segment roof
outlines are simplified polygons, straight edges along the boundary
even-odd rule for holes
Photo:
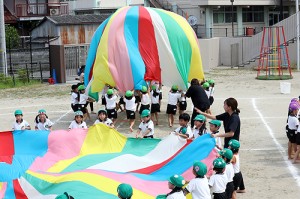
[[[49,20],[55,24],[58,25],[73,25],[92,24],[100,24],[110,16],[111,15],[105,14],[98,15],[92,14],[90,15],[71,15],[53,16],[48,16],[43,19],[39,24],[39,25],[44,22],[44,21]]]

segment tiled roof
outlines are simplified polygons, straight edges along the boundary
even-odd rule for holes
[[[51,16],[45,17],[43,21],[41,23],[46,19],[48,19],[57,25],[71,25],[90,24],[99,24],[101,23],[111,15],[105,14],[97,15],[91,14],[93,15],[69,15],[55,16]]]

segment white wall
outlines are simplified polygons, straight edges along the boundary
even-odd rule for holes
[[[219,38],[212,38],[210,39],[200,39],[198,40],[199,42],[200,50],[202,61],[202,65],[205,73],[211,71],[209,70],[216,67],[219,66]]]

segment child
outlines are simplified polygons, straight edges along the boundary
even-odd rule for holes
[[[70,195],[66,192],[65,193],[56,197],[55,199],[74,199],[74,197]]]
[[[195,175],[195,179],[192,179],[188,184],[184,190],[184,195],[186,195],[189,193],[191,193],[193,199],[211,199],[211,197],[208,182],[207,178],[205,176],[207,172],[207,167],[204,163],[200,162],[195,162],[193,165],[193,174]]]
[[[87,129],[86,123],[83,120],[83,115],[82,111],[76,111],[75,113],[75,117],[73,121],[71,123],[69,127],[69,130],[77,128],[83,129]]]
[[[297,117],[298,112],[299,108],[300,107],[296,104],[291,104],[290,107],[290,113],[288,117],[288,123],[287,136],[289,140],[288,145],[288,159],[292,159],[291,154],[292,154],[292,150],[295,150],[296,148],[296,144],[295,146],[296,140],[296,132],[298,128],[299,124],[299,121]]]
[[[139,108],[141,101],[141,92],[138,90],[134,90],[134,94],[136,106],[136,111],[140,109]]]
[[[158,93],[156,85],[152,85],[151,96],[151,120],[154,121],[154,115],[156,119],[156,125],[158,125],[158,112],[160,112],[160,108],[159,95],[159,91]]]
[[[98,111],[98,119],[93,123],[95,124],[102,123],[110,127],[114,128],[114,126],[113,121],[108,118],[107,115],[107,111],[102,109]]]
[[[296,144],[296,148],[297,146],[293,161],[292,163],[295,164],[297,159],[300,152],[300,125],[298,125],[298,126],[295,137],[297,138],[295,138]],[[298,120],[300,123],[300,118],[298,115]]]
[[[129,119],[130,128],[129,126],[130,132],[133,132],[133,126],[135,122],[135,113],[136,109],[135,102],[135,97],[133,96],[133,92],[129,90],[127,92],[126,90],[125,96],[125,100],[124,98],[126,113],[128,121]]]
[[[243,183],[243,178],[242,174],[240,170],[240,163],[239,154],[240,142],[234,139],[231,139],[229,142],[229,148],[233,153],[233,157],[231,162],[232,162],[234,170],[234,176],[233,180],[234,186],[234,191],[232,197],[234,199],[238,198],[236,196],[237,189],[241,186],[242,181]],[[239,191],[243,191],[244,194],[245,192],[244,188],[243,190],[239,190]]]
[[[107,117],[113,121],[113,125],[114,125],[117,119],[117,112],[116,108],[117,100],[117,95],[115,95],[113,89],[108,89],[106,95],[105,93],[106,107],[107,113]]]
[[[150,96],[148,92],[149,92],[147,87],[146,86],[142,86],[141,93],[141,106],[139,112],[140,115],[144,109],[145,111],[146,109],[149,110],[150,108]]]
[[[79,101],[78,103],[79,98],[78,87],[77,85],[72,85],[71,90],[72,88],[71,95],[71,107],[74,112],[76,112],[78,109],[78,105]]]
[[[216,158],[213,162],[213,169],[215,172],[215,174],[210,177],[209,182],[209,186],[211,187],[214,198],[215,199],[227,199],[226,192],[225,194],[226,185],[228,181],[227,177],[224,173],[226,165],[225,161],[221,158]]]
[[[206,82],[202,84],[203,89],[204,89],[207,96],[209,99],[209,92],[210,94],[209,89],[209,84],[210,83]]]
[[[189,114],[185,113],[184,113],[179,116],[179,123],[180,127],[179,127],[174,131],[175,133],[175,135],[177,135],[182,138],[187,139],[192,137],[193,136],[191,128],[188,124],[190,119],[190,118]]]
[[[142,121],[139,126],[136,136],[137,139],[140,135],[141,133],[141,137],[146,138],[153,138],[154,132],[154,126],[153,122],[150,118],[150,111],[146,109],[142,111],[141,115]]]
[[[182,95],[179,100],[179,114],[180,114],[184,113],[187,107],[186,96],[185,97],[185,92],[183,92]]]
[[[206,117],[203,115],[200,114],[196,116],[194,120],[193,134],[193,138],[196,139],[196,138],[205,134],[207,134],[206,123],[205,124],[206,120]]]
[[[174,115],[176,115],[177,108],[177,104],[179,99],[181,96],[180,92],[179,94],[178,91],[178,86],[175,85],[174,84],[169,92],[169,95],[167,109],[166,113],[168,114],[169,126],[172,127],[174,123]]]
[[[120,99],[119,97],[119,101],[117,105],[117,109],[116,109],[118,112],[119,108],[122,113],[125,109],[124,94],[123,93],[119,93]],[[123,104],[123,109],[122,107]]]
[[[214,135],[218,134],[219,132],[220,127],[221,125],[221,121],[219,120],[212,120],[208,123],[210,124],[210,129],[211,135]],[[222,145],[221,138],[216,136],[216,137],[214,136],[216,141],[216,146],[217,150],[221,150],[222,149]]]
[[[83,115],[83,120],[85,121],[88,117],[91,120],[89,113],[87,109],[88,102],[91,102],[92,100],[92,99],[88,97],[85,93],[85,87],[82,85],[81,84],[78,88],[79,94],[80,94],[79,99],[79,108],[80,106],[79,110],[82,111]]]
[[[22,111],[18,109],[19,110],[17,110],[14,112],[15,118],[16,119],[14,123],[13,124],[12,131],[17,130],[30,130],[31,128],[28,122],[23,119],[23,115]]]
[[[155,198],[158,199],[163,198],[170,199],[186,199],[185,195],[184,195],[182,187],[184,186],[186,182],[185,182],[184,178],[180,175],[174,175],[169,178],[168,185],[169,189],[173,190],[169,193],[165,195],[160,195]]]
[[[52,129],[52,127],[53,123],[49,120],[47,114],[46,116],[46,111],[43,109],[42,109],[38,111],[38,114],[35,119],[35,130],[47,130],[51,131]]]
[[[123,199],[131,199],[132,195],[133,195],[133,191],[132,186],[128,184],[123,183],[119,185],[117,189],[118,197],[118,198]]]
[[[226,186],[226,190],[225,191],[228,199],[231,199],[234,191],[234,186],[233,182],[234,172],[233,166],[231,162],[233,155],[232,151],[230,149],[224,148],[223,150],[219,151],[220,156],[223,158],[226,163],[226,167],[225,171],[226,177],[227,175],[228,182]]]
[[[213,94],[214,96],[214,92],[215,88],[214,90],[215,82],[215,81],[211,79],[209,80],[208,81],[210,87],[209,88],[209,97],[210,105],[212,105],[214,101],[214,99]]]

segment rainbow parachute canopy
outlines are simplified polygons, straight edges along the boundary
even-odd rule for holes
[[[193,30],[186,20],[186,19],[172,12],[159,9],[139,6],[134,7],[124,7],[119,9],[100,25],[96,31],[92,40],[86,63],[85,72],[85,83],[90,89],[89,93],[93,93],[101,91],[106,84],[117,88],[123,92],[134,89],[141,90],[142,86],[146,85],[146,81],[157,81],[171,87],[174,83],[182,89],[187,88],[189,81],[194,78],[203,79],[204,77],[199,47],[197,38]]]

